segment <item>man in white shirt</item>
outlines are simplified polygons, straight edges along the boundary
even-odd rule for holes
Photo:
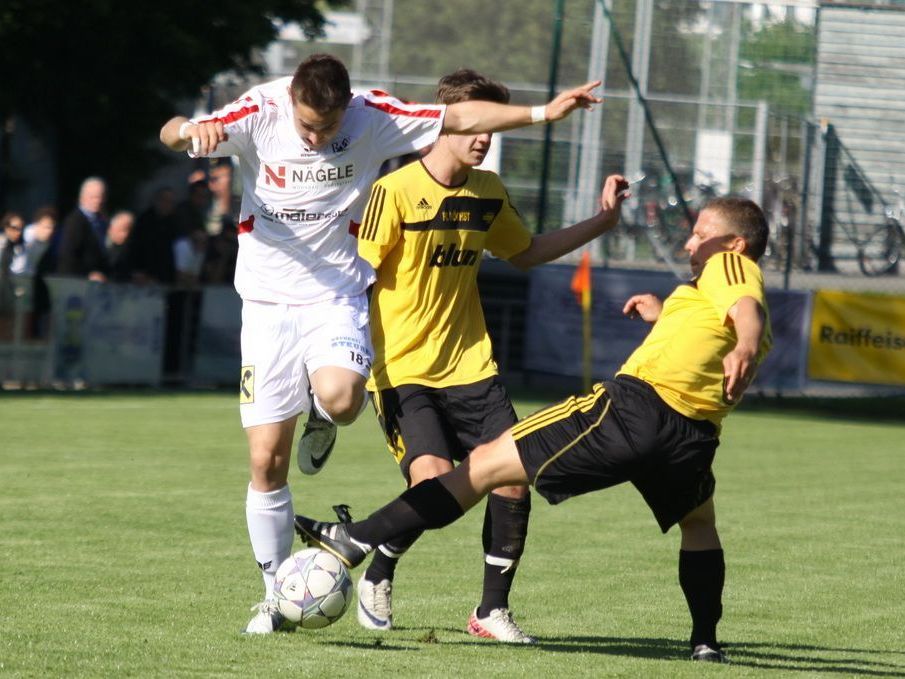
[[[240,413],[250,447],[251,479],[247,492],[246,515],[253,552],[264,577],[265,597],[245,633],[271,633],[285,624],[272,598],[275,569],[291,552],[294,513],[287,478],[296,421],[301,412],[311,413],[296,456],[301,470],[312,475],[321,468],[333,446],[336,425],[350,424],[366,405],[365,383],[371,362],[366,289],[375,280],[372,268],[356,254],[356,237],[370,189],[384,161],[431,145],[441,132],[472,134],[504,130],[563,118],[577,108],[588,108],[601,100],[590,94],[599,81],[563,93],[544,106],[513,106],[481,101],[462,102],[448,106],[405,103],[379,91],[352,93],[346,68],[335,57],[318,53],[302,62],[293,76],[262,84],[213,114],[191,120],[178,116],[165,123],[159,137],[169,148],[196,156],[238,156],[243,187],[235,284],[243,302]]]

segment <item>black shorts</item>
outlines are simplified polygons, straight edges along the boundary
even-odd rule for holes
[[[715,424],[683,416],[668,406],[647,383],[629,376],[618,376],[614,380],[596,384],[590,394],[570,398],[524,419],[513,430],[512,434],[530,482],[550,503],[555,504],[573,496],[631,481],[644,497],[664,534],[673,525],[712,496],[715,486],[711,465],[719,442]]]
[[[447,459],[451,462],[461,461],[477,446],[492,440],[513,426],[518,420],[504,385],[494,376],[471,384],[440,388],[410,384],[382,390],[374,394],[373,402],[390,451],[398,462],[406,480],[410,480],[409,469],[413,459],[428,454]]]

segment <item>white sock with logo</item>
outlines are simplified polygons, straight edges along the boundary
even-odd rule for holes
[[[260,492],[253,489],[249,483],[246,501],[246,516],[248,531],[255,558],[262,573],[265,589],[265,598],[272,598],[276,570],[283,561],[290,556],[294,535],[294,515],[291,496],[288,485],[272,492]]]

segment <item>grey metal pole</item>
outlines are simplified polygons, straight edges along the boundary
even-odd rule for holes
[[[547,208],[547,187],[549,175],[550,158],[552,149],[552,125],[546,123],[544,131],[543,151],[536,224],[535,232],[542,232],[544,228]],[[551,50],[551,60],[548,84],[548,101],[555,97],[558,75],[558,69],[561,47],[562,25],[564,6],[564,0],[557,0],[554,15],[554,23],[553,44]]]

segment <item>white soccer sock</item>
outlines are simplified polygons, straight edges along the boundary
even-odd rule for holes
[[[294,515],[291,496],[288,485],[275,491],[267,492],[255,491],[249,483],[246,502],[246,516],[248,531],[255,559],[261,570],[265,588],[265,598],[272,598],[276,570],[283,561],[290,556],[294,533]]]

